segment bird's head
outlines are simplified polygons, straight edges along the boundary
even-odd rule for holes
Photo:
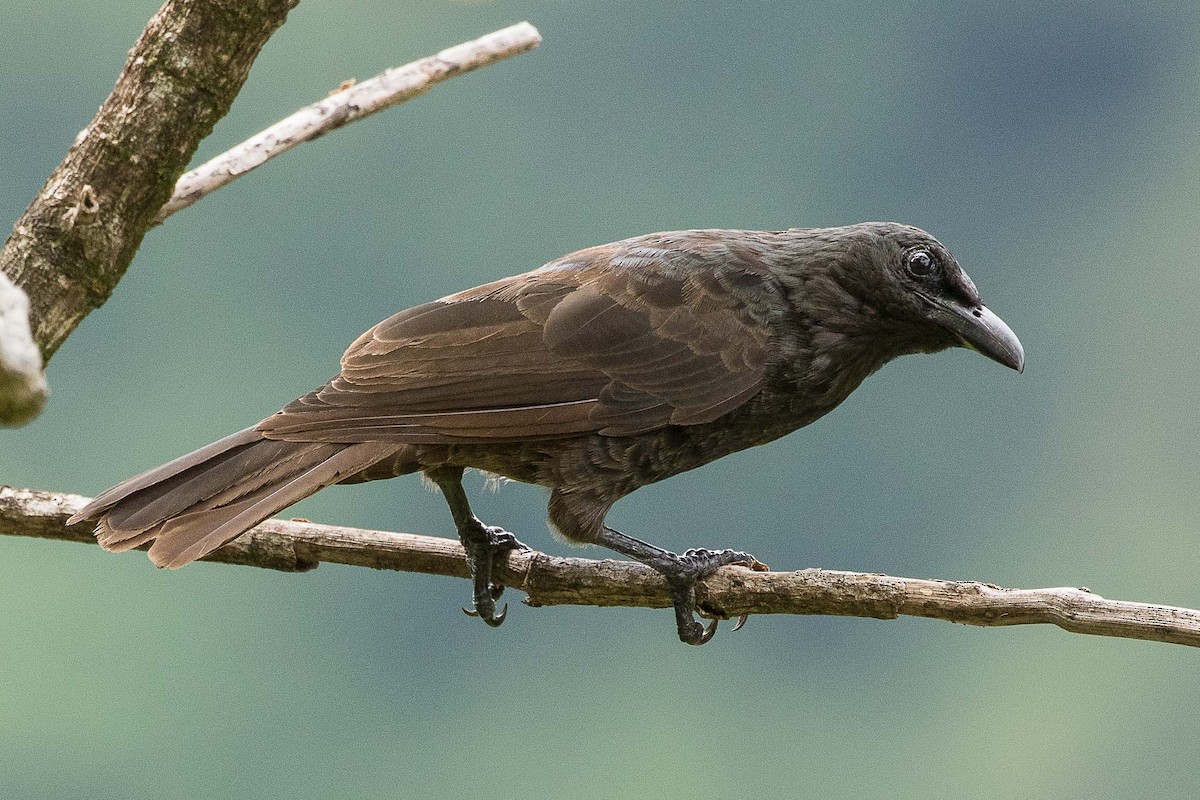
[[[1024,347],[1009,326],[982,303],[977,288],[950,253],[937,239],[921,229],[896,223],[863,223],[839,228],[796,231],[806,237],[813,269],[804,269],[803,290],[806,305],[814,311],[823,325],[848,337],[859,331],[890,342],[896,355],[906,352],[934,352],[955,346],[968,348],[1015,370],[1024,370]]]

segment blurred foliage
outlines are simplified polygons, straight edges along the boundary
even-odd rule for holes
[[[341,351],[360,331],[400,308],[535,266],[566,251],[639,233],[689,227],[781,228],[894,218],[930,229],[950,247],[1026,345],[1029,369],[1020,377],[965,351],[891,364],[827,419],[786,439],[644,490],[616,507],[615,526],[669,546],[739,546],[778,568],[814,565],[1022,585],[1084,585],[1111,597],[1200,606],[1196,556],[1200,315],[1193,243],[1200,226],[1200,8],[1193,2],[612,2],[304,2],[267,47],[233,110],[198,154],[212,156],[336,86],[525,18],[546,36],[540,50],[444,85],[422,99],[304,146],[151,231],[113,300],[85,323],[51,363],[52,403],[35,425],[2,435],[0,482],[88,494],[252,422],[331,376]],[[762,617],[698,650],[676,644],[666,611],[516,608],[496,632],[462,616],[466,583],[333,567],[296,577],[206,564],[157,573],[143,557],[5,537],[0,598],[0,796],[19,798],[407,797],[662,798],[1197,796],[1197,702],[1180,689],[1200,681],[1198,655],[1182,648],[1071,636],[1052,629],[973,630],[935,622]],[[128,49],[155,8],[154,0],[8,0],[0,33],[0,219],[15,220],[111,87]],[[443,503],[410,479],[322,492],[294,513],[340,523],[452,535]],[[569,550],[545,534],[543,493],[514,484],[494,496],[473,485],[480,515],[555,553]]]

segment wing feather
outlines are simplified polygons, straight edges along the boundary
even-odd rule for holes
[[[775,313],[781,308],[779,287],[752,250],[736,258],[722,242],[723,231],[695,231],[644,237],[575,253],[528,274],[498,281],[398,313],[364,334],[345,353],[340,374],[322,388],[295,401],[257,427],[266,437],[300,441],[446,443],[504,441],[560,437],[595,432],[616,437],[672,425],[709,423],[741,405],[762,389]]]

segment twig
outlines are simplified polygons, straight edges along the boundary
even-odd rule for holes
[[[746,614],[815,614],[893,619],[904,614],[982,626],[1050,623],[1071,632],[1200,646],[1200,610],[1109,600],[1079,588],[1007,589],[980,582],[915,579],[882,575],[812,569],[789,572],[755,572],[728,566],[703,581],[696,591],[704,611],[719,618]],[[270,520],[205,559],[289,571],[306,571],[326,562],[467,578],[468,574],[463,551],[456,541],[419,535],[362,530],[297,521]],[[526,603],[533,606],[574,605],[670,607],[670,599],[663,578],[644,566],[624,561],[553,557],[536,551],[510,553],[504,568],[503,581],[528,595]],[[93,543],[87,526],[65,527],[65,519],[89,501],[77,495],[0,487],[0,534]]]
[[[0,425],[11,426],[24,424],[36,416],[44,405],[48,392],[47,383],[42,370],[42,360],[29,326],[29,304],[26,295],[0,272]]]
[[[390,69],[368,80],[354,84],[296,112],[249,139],[182,176],[176,184],[174,194],[157,214],[156,224],[230,182],[301,143],[317,138],[340,127],[421,95],[442,81],[533,49],[542,41],[539,32],[529,22],[522,22],[397,68]]]

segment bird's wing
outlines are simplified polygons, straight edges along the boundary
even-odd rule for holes
[[[605,435],[629,435],[666,426],[707,423],[741,405],[761,389],[767,359],[775,285],[763,268],[723,256],[715,261],[668,244],[635,249],[627,242],[579,252],[539,269],[398,313],[364,334],[345,353],[340,374],[324,387],[295,401],[257,427],[266,437],[301,441],[449,443],[511,441],[598,432]]]

